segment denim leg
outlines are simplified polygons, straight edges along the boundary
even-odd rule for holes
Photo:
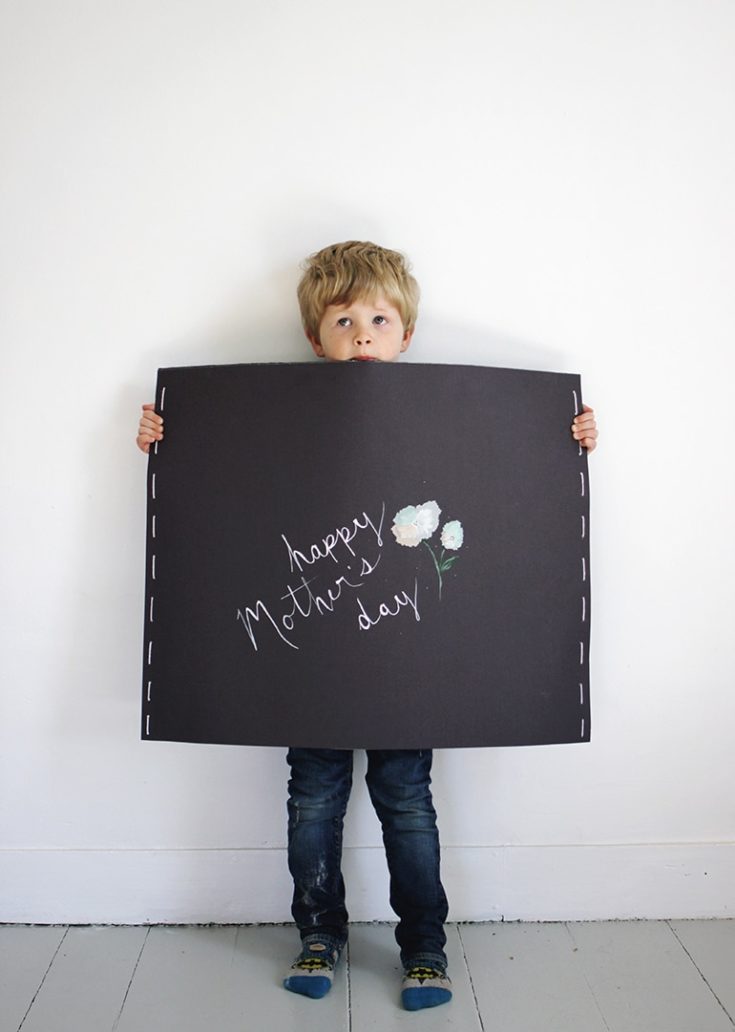
[[[347,939],[348,914],[345,905],[345,887],[341,871],[343,820],[351,790],[353,754],[348,750],[290,748],[286,756],[292,774],[288,784],[288,865],[294,884],[292,916],[301,934],[302,941],[320,939],[340,949]]]
[[[446,965],[444,924],[448,910],[446,897],[440,878],[440,850],[436,818],[430,790],[432,750],[369,750],[366,780],[373,805],[381,822],[390,878],[390,904],[400,920],[395,933],[404,966],[417,963]]]

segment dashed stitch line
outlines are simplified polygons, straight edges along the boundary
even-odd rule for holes
[[[153,472],[151,478],[151,500],[156,501],[156,473]],[[151,580],[156,581],[156,554],[151,554]],[[149,622],[154,623],[154,596],[151,594],[149,605]],[[151,523],[151,540],[156,540],[156,514],[152,514]],[[149,705],[151,701],[152,680],[147,681],[146,699]],[[151,639],[148,644],[148,665],[152,665],[152,653],[153,643]],[[146,714],[145,734],[150,737],[150,714]],[[164,410],[166,387],[161,390],[160,411]],[[154,455],[158,455],[158,440],[154,444]]]
[[[582,595],[581,620],[582,624],[586,624],[586,595]],[[586,537],[586,520],[585,515],[581,513],[581,536],[583,541]],[[580,469],[581,497],[585,498],[585,479],[584,472]],[[584,706],[584,682],[579,682],[579,692],[580,706]],[[579,403],[576,390],[573,390],[575,416],[579,415]],[[586,583],[586,557],[582,555],[582,580]],[[585,740],[585,718],[581,717],[580,739]],[[584,666],[584,641],[580,641],[580,665]],[[584,451],[581,440],[578,444],[578,454],[580,458],[584,455]]]
[[[586,528],[585,517],[583,514],[581,517],[581,535],[584,539],[586,535]],[[154,519],[155,522],[155,516]],[[155,532],[154,535],[155,537]]]

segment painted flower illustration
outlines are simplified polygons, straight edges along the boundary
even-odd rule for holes
[[[437,528],[439,521],[440,509],[435,501],[429,501],[417,506],[407,506],[400,510],[394,518],[394,524],[392,531],[398,543],[413,547],[432,535]]]
[[[455,550],[462,546],[464,534],[462,525],[457,519],[446,523],[443,528],[441,534],[441,544],[446,549]]]
[[[432,500],[417,506],[408,505],[395,514],[392,530],[398,544],[414,548],[422,542],[430,552],[438,576],[440,600],[442,589],[442,574],[448,571],[456,561],[457,555],[445,557],[445,551],[456,551],[462,546],[464,539],[464,531],[460,521],[452,520],[445,523],[441,531],[440,538],[442,549],[439,556],[427,541],[438,528],[441,510],[436,501]]]

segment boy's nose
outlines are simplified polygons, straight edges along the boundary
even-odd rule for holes
[[[370,334],[366,331],[362,331],[358,330],[355,334],[354,340],[356,344],[363,344],[370,343],[371,339]]]

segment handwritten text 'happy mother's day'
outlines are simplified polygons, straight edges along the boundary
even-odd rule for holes
[[[338,527],[304,551],[293,548],[286,536],[282,535],[295,585],[289,582],[279,601],[285,603],[284,611],[275,613],[259,598],[253,606],[237,610],[236,619],[243,623],[255,651],[259,648],[254,625],[265,618],[282,641],[291,648],[299,649],[289,636],[295,632],[297,621],[306,621],[315,614],[322,615],[333,613],[338,602],[344,597],[352,597],[356,602],[357,625],[361,631],[368,631],[386,617],[396,617],[406,606],[412,610],[416,620],[420,620],[417,601],[418,583],[414,581],[413,595],[403,591],[394,595],[390,603],[382,602],[371,617],[357,592],[380,564],[383,546],[382,532],[385,514],[384,502],[378,524],[364,511],[346,526]],[[307,576],[314,567],[327,559],[347,570],[325,587],[312,588],[312,584],[324,578],[323,568],[312,576]]]

